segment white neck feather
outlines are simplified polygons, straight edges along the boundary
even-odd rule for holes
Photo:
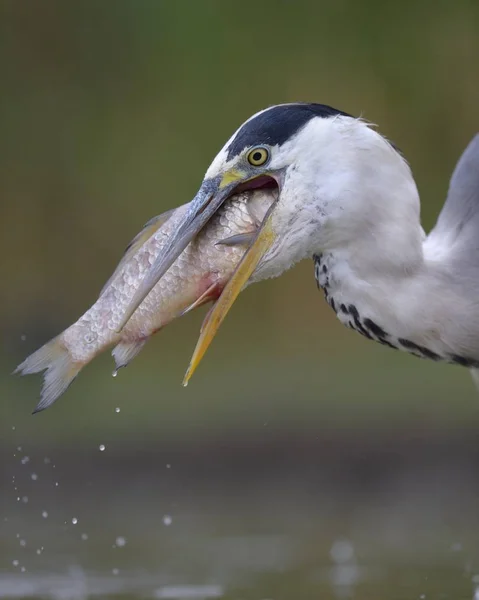
[[[477,316],[477,307],[463,299],[461,286],[456,286],[446,260],[432,260],[424,250],[425,234],[420,222],[420,203],[417,189],[408,164],[387,141],[360,121],[345,123],[339,148],[331,140],[328,154],[330,162],[323,155],[318,181],[328,182],[324,172],[342,169],[329,188],[325,185],[318,184],[318,193],[323,194],[324,220],[319,230],[315,253],[329,257],[330,292],[335,299],[336,311],[341,304],[355,306],[363,319],[370,319],[386,331],[392,340],[404,339],[426,348],[442,357],[463,356],[473,357],[477,354],[476,341],[470,336],[469,325]],[[349,318],[339,312],[338,316],[347,324]]]

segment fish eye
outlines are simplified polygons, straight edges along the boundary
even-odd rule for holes
[[[266,148],[262,147],[253,148],[248,154],[247,157],[248,162],[253,166],[258,167],[256,166],[261,166],[265,164],[269,158],[269,152]]]

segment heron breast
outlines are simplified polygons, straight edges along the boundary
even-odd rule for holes
[[[326,300],[343,324],[371,340],[394,349],[402,350],[421,358],[437,361],[444,361],[451,364],[457,364],[469,368],[479,368],[479,361],[473,358],[446,352],[439,354],[426,346],[411,340],[406,337],[395,336],[390,334],[385,326],[369,315],[365,316],[353,299],[346,300],[341,289],[341,283],[335,275],[335,259],[333,254],[314,254],[315,276],[318,288],[322,290]],[[365,314],[369,312],[364,309]]]
[[[315,266],[315,277],[318,288],[322,290],[326,300],[343,324],[371,340],[394,349],[406,351],[419,357],[434,360],[444,360],[442,357],[425,347],[403,338],[399,338],[389,334],[384,326],[372,318],[363,316],[354,301],[345,301],[343,294],[336,294],[340,286],[334,276],[334,266],[335,262],[333,254],[315,254],[313,258]],[[339,295],[342,300],[337,300]]]

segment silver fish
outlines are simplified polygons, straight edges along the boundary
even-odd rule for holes
[[[83,367],[98,354],[114,344],[113,354],[117,369],[127,365],[140,351],[150,336],[176,318],[197,307],[217,299],[238,265],[257,229],[275,198],[275,191],[264,189],[244,192],[234,195],[227,201],[183,252],[136,310],[120,332],[120,327],[125,313],[140,283],[178,225],[188,208],[187,204],[151,219],[128,246],[122,259],[113,274],[103,288],[96,303],[72,325],[28,357],[16,368],[15,373],[30,374],[45,371],[41,398],[34,412],[38,412],[50,406],[68,387]]]

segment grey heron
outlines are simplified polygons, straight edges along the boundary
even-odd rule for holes
[[[479,134],[474,137],[459,160],[451,179],[447,198],[434,228],[427,236],[420,222],[420,198],[410,167],[400,152],[367,122],[326,105],[311,103],[290,103],[270,107],[252,116],[229,139],[208,168],[203,183],[172,238],[141,283],[123,319],[123,326],[154,286],[227,198],[242,189],[274,184],[280,192],[252,240],[241,262],[205,321],[184,384],[188,381],[238,294],[246,285],[279,275],[304,258],[314,259],[316,282],[341,322],[371,340],[431,360],[457,364],[469,368],[477,379],[479,364]]]

